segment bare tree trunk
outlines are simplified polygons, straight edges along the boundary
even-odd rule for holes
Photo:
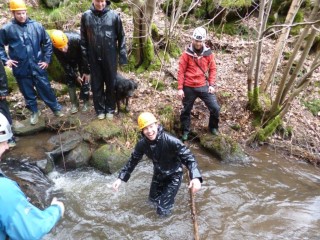
[[[273,57],[272,56],[273,61],[270,63],[264,78],[261,84],[261,90],[265,92],[269,86],[273,78],[277,68],[286,42],[291,28],[287,27],[288,28],[283,28],[282,32],[276,46]],[[288,13],[285,22],[285,24],[289,26],[292,24],[293,20],[299,9],[303,0],[292,0],[292,2]]]
[[[251,56],[251,61],[250,65],[248,69],[247,80],[248,95],[249,99],[249,104],[252,111],[254,107],[258,105],[258,92],[260,73],[261,60],[260,60],[262,45],[263,32],[265,31],[268,17],[269,15],[272,3],[272,0],[261,0],[260,2],[259,11],[258,24],[259,22],[258,32],[259,34],[257,43],[255,43]],[[252,84],[254,78],[254,93],[253,90]]]
[[[132,0],[131,3],[132,4],[133,20],[134,29],[133,34],[133,53],[135,58],[135,62],[137,66],[141,65],[144,61],[150,64],[151,59],[145,59],[150,57],[150,53],[145,51],[153,51],[153,45],[150,37],[151,29],[151,25],[153,18],[156,6],[156,0],[147,0],[143,1],[137,0]]]

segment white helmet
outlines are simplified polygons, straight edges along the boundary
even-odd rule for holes
[[[203,27],[199,27],[195,29],[193,33],[193,38],[194,40],[203,41],[206,39],[206,31]]]
[[[3,142],[7,141],[12,138],[13,134],[11,128],[11,127],[6,117],[1,113],[0,114],[0,142]]]

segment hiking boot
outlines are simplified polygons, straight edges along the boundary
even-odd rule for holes
[[[112,113],[107,113],[106,116],[106,118],[111,120],[112,119],[113,119],[114,114]]]
[[[54,114],[56,117],[62,117],[65,115],[60,111],[55,111]]]
[[[34,112],[31,114],[30,121],[31,126],[32,125],[36,125],[37,124],[39,120],[40,112],[38,111],[39,112]]]
[[[72,104],[71,108],[70,112],[71,110],[71,114],[74,114],[78,112],[78,106],[76,104]]]
[[[83,106],[81,110],[83,112],[87,112],[89,108],[88,103],[88,101],[84,101],[83,104]]]
[[[210,132],[213,134],[211,135],[218,136],[219,134],[219,130],[216,128],[212,128]]]
[[[16,142],[13,136],[12,138],[8,140],[8,144],[9,148],[12,148],[16,146]]]
[[[101,114],[98,114],[97,118],[100,120],[106,119],[105,118],[105,114],[103,113],[99,113]]]
[[[188,139],[189,132],[188,134],[188,132],[184,132],[182,136],[182,141],[187,141]]]

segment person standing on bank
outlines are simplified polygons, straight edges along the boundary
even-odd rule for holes
[[[8,239],[35,240],[40,239],[51,230],[64,214],[65,208],[63,202],[59,201],[54,197],[51,203],[51,206],[42,211],[30,203],[25,195],[21,190],[18,184],[4,175],[0,169],[0,240]],[[1,155],[9,148],[7,141],[12,138],[12,134],[11,127],[6,117],[0,112],[0,162],[1,160]]]
[[[80,94],[80,98],[83,102],[82,112],[86,112],[88,109],[90,87],[88,79],[85,80],[81,77],[83,73],[90,74],[88,65],[83,64],[81,53],[80,38],[80,34],[76,32],[65,32],[65,33],[60,30],[54,30],[50,32],[50,37],[54,47],[53,51],[58,60],[65,71],[66,81],[68,88],[71,104],[72,102],[71,113],[73,114],[78,112],[79,106],[79,102],[76,93],[76,85],[78,81],[81,85]]]
[[[188,135],[190,131],[190,126],[191,122],[190,115],[195,100],[199,97],[205,104],[210,111],[209,126],[209,130],[214,136],[219,134],[218,128],[220,107],[214,94],[215,90],[216,72],[216,65],[213,53],[210,48],[206,47],[204,42],[206,39],[206,29],[199,27],[193,31],[193,41],[187,48],[180,58],[178,74],[178,97],[182,99],[183,107],[180,117],[182,134],[182,140],[185,141],[188,139]]]
[[[127,64],[127,57],[125,41],[125,36],[121,20],[119,14],[109,8],[111,1],[101,0],[92,0],[92,5],[90,9],[84,12],[81,18],[81,39],[82,57],[84,58],[84,62],[88,62],[90,66],[91,77],[91,87],[93,95],[93,100],[94,106],[97,116],[97,118],[101,120],[105,118],[112,119],[116,108],[115,89],[118,58],[119,58],[119,65]],[[84,74],[87,79],[88,75]]]
[[[40,113],[37,106],[37,94],[53,112],[55,116],[60,117],[64,115],[61,111],[62,107],[57,101],[56,97],[51,87],[46,70],[50,61],[52,53],[52,44],[49,36],[41,24],[27,17],[27,10],[25,2],[22,0],[10,0],[9,7],[14,19],[3,26],[0,30],[0,57],[4,64],[11,68],[16,79],[20,90],[25,99],[27,108],[32,112],[30,122],[33,126],[38,122]],[[5,50],[5,46],[9,46],[9,58]]]
[[[131,174],[138,163],[142,158],[144,154],[153,161],[153,175],[149,195],[149,201],[157,207],[157,213],[161,216],[166,216],[170,214],[174,204],[174,200],[181,184],[183,173],[182,164],[189,170],[190,181],[189,188],[191,188],[193,193],[195,193],[201,188],[202,178],[198,165],[192,153],[180,140],[164,131],[162,126],[157,123],[157,120],[153,114],[148,112],[144,112],[139,115],[138,120],[138,124],[142,137],[136,145],[132,154],[127,163],[120,172],[117,179],[112,185],[113,189],[118,191],[122,181],[126,182],[130,179]]]

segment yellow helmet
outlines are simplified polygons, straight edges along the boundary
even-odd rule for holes
[[[138,118],[138,125],[140,130],[141,130],[149,125],[153,123],[156,123],[157,121],[157,120],[153,114],[149,112],[144,112],[140,114]]]
[[[10,12],[11,11],[16,11],[23,10],[27,10],[27,8],[25,2],[22,0],[10,0],[9,5]]]
[[[60,30],[54,30],[49,33],[51,34],[49,34],[54,47],[59,49],[65,47],[68,43],[68,39],[66,35]]]

